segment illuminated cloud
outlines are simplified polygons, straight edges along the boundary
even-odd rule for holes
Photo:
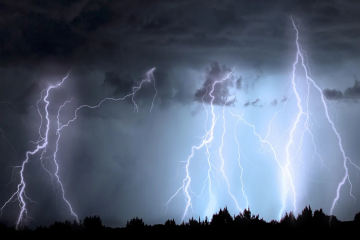
[[[226,76],[233,70],[225,66],[221,67],[217,62],[213,62],[210,67],[210,69],[207,69],[205,81],[202,88],[197,90],[195,94],[195,101],[202,102],[209,104],[212,100],[212,98],[209,93],[210,93],[211,87],[215,81],[218,81],[226,77]],[[232,101],[227,101],[231,95],[229,91],[229,87],[231,87],[233,80],[231,75],[229,79],[224,81],[219,84],[216,84],[214,90],[212,94],[214,97],[213,104],[221,106],[226,105],[230,105],[234,103],[235,99],[231,100]]]

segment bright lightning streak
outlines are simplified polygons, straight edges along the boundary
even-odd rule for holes
[[[39,104],[43,97],[43,93],[47,90],[45,88],[40,94],[40,98],[37,102],[36,104],[37,110],[39,114],[40,118],[39,133],[39,138],[37,142],[34,142],[32,143],[39,144],[46,139],[43,137],[41,131],[43,123],[43,116],[41,113],[39,106]],[[44,155],[46,151],[46,147],[45,146],[41,154],[40,158],[40,162],[43,168],[50,176],[53,187],[54,189],[53,177],[52,173],[46,168],[43,162],[44,158]],[[45,99],[44,100],[45,102]]]
[[[240,120],[240,117],[235,124],[234,131],[234,137],[237,144],[238,156],[238,164],[240,168],[241,171],[240,176],[241,188],[243,196],[246,200],[246,208],[250,207],[249,206],[249,203],[248,198],[245,193],[243,179],[243,172],[244,170],[241,164],[240,158],[241,158],[240,150],[240,146],[238,141],[236,133],[237,127],[237,125]]]
[[[293,139],[293,135],[300,120],[301,115],[303,114],[303,110],[301,106],[301,100],[296,87],[295,78],[295,74],[296,66],[298,62],[298,55],[296,55],[296,59],[293,65],[292,77],[291,80],[293,88],[293,93],[294,91],[297,101],[297,106],[299,110],[292,128],[291,127],[290,135],[290,139],[286,146],[286,164],[285,169],[286,167],[286,173],[288,174],[293,198],[293,204],[294,214],[296,211],[296,193],[295,188],[292,177],[289,167],[291,167],[291,165],[290,154],[289,149],[292,144],[294,144]]]
[[[33,142],[33,143],[38,144],[43,140],[44,140],[44,138],[41,133],[42,126],[43,122],[43,117],[40,110],[39,105],[39,104],[43,97],[42,95],[43,93],[46,89],[44,90],[40,93],[40,98],[37,102],[36,104],[37,110],[39,114],[40,118],[39,132],[39,138],[37,142]]]
[[[310,89],[310,85],[308,81],[307,79],[307,89],[306,106],[306,112],[302,113],[305,114],[306,118],[304,125],[304,129],[301,136],[300,143],[300,149],[303,143],[303,139],[305,132],[308,132],[310,134],[313,146],[314,146],[314,150],[313,159],[316,154],[320,160],[322,165],[330,172],[332,171],[325,165],[323,160],[320,154],[318,153],[316,144],[315,143],[314,136],[309,127],[309,126],[311,123],[310,118],[309,105]]]
[[[227,185],[229,195],[231,196],[234,201],[236,205],[236,207],[241,213],[242,209],[239,206],[237,201],[233,194],[231,193],[230,189],[230,185],[227,177],[223,168],[224,168],[224,159],[222,155],[222,151],[224,143],[224,138],[226,130],[225,125],[225,107],[229,100],[227,100],[224,105],[223,108],[222,112],[223,120],[223,133],[221,139],[221,145],[219,149],[219,151],[221,162],[221,170],[224,178],[225,178]]]
[[[284,107],[276,112],[275,113],[270,121],[268,125],[268,132],[264,139],[265,140],[267,140],[269,138],[271,131],[271,127],[277,116],[280,112],[284,111],[287,103],[287,101],[286,101],[283,106]],[[259,153],[260,151],[263,147],[263,143],[262,142],[261,148],[259,149]],[[277,145],[273,147],[275,148],[273,149],[276,149]]]
[[[107,98],[103,99],[100,103],[94,106],[87,105],[83,105],[79,107],[75,110],[75,117],[67,122],[67,123],[61,126],[60,125],[60,121],[59,119],[60,115],[60,111],[65,105],[71,101],[67,101],[62,105],[60,107],[58,111],[57,119],[57,123],[58,125],[56,135],[57,133],[56,148],[56,149],[53,156],[55,165],[56,165],[56,169],[55,176],[56,176],[58,185],[60,185],[63,199],[69,207],[71,213],[76,219],[78,222],[78,217],[74,212],[69,202],[65,197],[65,193],[62,182],[60,180],[58,175],[59,167],[57,161],[57,155],[59,147],[59,143],[61,135],[60,133],[64,128],[69,126],[70,123],[75,121],[77,118],[77,113],[80,109],[85,108],[90,108],[92,109],[100,107],[102,103],[108,100],[119,101],[121,101],[131,96],[134,104],[134,111],[138,112],[138,106],[135,101],[134,98],[136,92],[141,89],[143,83],[153,81],[154,83],[154,87],[156,92],[152,101],[150,112],[152,110],[157,92],[155,81],[153,74],[155,68],[153,68],[147,72],[147,78],[141,81],[139,85],[140,86],[133,87],[133,92],[121,98]]]
[[[214,138],[213,134],[216,123],[216,115],[215,117],[213,102],[215,98],[216,97],[212,95],[214,91],[217,84],[220,84],[228,79],[233,72],[235,70],[231,70],[226,76],[226,77],[220,80],[214,81],[210,92],[209,95],[211,98],[210,104],[211,106],[212,122],[211,127],[209,131],[207,131],[205,138],[200,145],[196,146],[192,146],[191,151],[191,155],[188,157],[186,167],[186,176],[183,180],[183,184],[182,185],[168,201],[165,205],[167,206],[176,195],[179,194],[180,190],[183,190],[184,193],[186,198],[186,206],[182,218],[183,221],[187,214],[190,206],[191,208],[192,206],[191,197],[188,190],[190,186],[191,180],[191,178],[189,172],[190,161],[194,156],[195,150],[198,150],[205,146],[207,148],[208,158],[208,163],[209,161],[209,157],[210,157],[208,149],[208,144],[210,144]],[[211,188],[209,183],[210,197],[212,198]],[[208,172],[208,177],[209,179],[209,174],[210,170]]]
[[[282,208],[279,215],[279,219],[281,219],[283,211],[285,210],[286,202],[286,191],[285,193],[286,186],[286,182],[290,182],[291,175],[287,174],[286,170],[282,165],[278,157],[274,147],[271,142],[270,143],[267,139],[263,139],[256,131],[256,127],[253,125],[247,122],[242,116],[234,114],[230,111],[229,111],[231,115],[238,118],[238,121],[241,121],[240,120],[245,124],[253,129],[253,134],[257,136],[259,139],[261,143],[269,145],[274,156],[275,160],[279,166],[282,172],[282,177],[283,177],[282,181],[283,185],[282,207]]]
[[[211,156],[209,149],[209,144],[211,145],[211,141],[210,143],[205,142],[206,152],[207,158],[207,162],[209,167],[207,173],[207,178],[205,179],[203,188],[200,195],[202,195],[206,185],[206,181],[210,182],[209,183],[208,185],[209,197],[209,204],[208,208],[209,208],[211,204],[215,206],[216,204],[216,200],[214,195],[212,191],[212,183],[210,173],[212,173],[214,177],[217,181],[218,183],[218,180],[214,173],[212,169],[214,167],[210,160]],[[208,91],[208,87],[212,86],[211,85],[211,84],[206,87],[206,92],[204,96],[202,98],[203,106],[206,112],[206,119],[204,123],[204,126],[206,134],[205,138],[205,140],[208,133],[206,126],[206,124],[208,120],[208,112],[206,107],[205,106],[204,97],[207,95]],[[218,119],[218,117],[217,116],[214,123],[214,127],[215,126]]]
[[[72,207],[70,203],[65,197],[65,190],[64,190],[62,182],[60,180],[59,175],[58,177],[59,166],[57,162],[56,156],[58,151],[58,145],[60,138],[60,133],[59,128],[60,130],[60,125],[59,118],[61,109],[68,103],[72,101],[70,100],[68,101],[67,101],[59,107],[58,113],[57,116],[57,129],[56,133],[57,137],[56,144],[56,148],[53,157],[54,162],[56,166],[55,176],[57,180],[58,185],[60,185],[61,190],[63,199],[68,206],[70,210],[72,217],[73,215],[78,223],[79,221],[78,216],[74,212]]]
[[[72,100],[68,101],[67,101],[62,105],[60,107],[58,111],[57,119],[57,123],[58,125],[56,133],[57,137],[56,144],[56,149],[53,156],[54,162],[56,166],[56,170],[55,175],[56,176],[58,185],[60,185],[63,199],[69,207],[71,213],[76,219],[78,222],[78,217],[74,212],[69,202],[65,197],[65,193],[62,182],[60,180],[58,175],[59,167],[57,161],[57,155],[59,147],[59,143],[61,136],[60,132],[66,127],[68,127],[70,123],[76,120],[77,118],[77,111],[78,111],[83,108],[91,108],[91,109],[100,107],[102,103],[106,101],[106,100],[121,101],[131,96],[134,104],[134,109],[137,113],[138,111],[138,106],[135,101],[134,98],[136,92],[141,89],[143,83],[145,82],[149,82],[153,80],[156,93],[155,93],[151,106],[150,111],[150,113],[152,109],[154,104],[155,98],[157,94],[157,90],[155,84],[155,80],[153,76],[153,71],[154,73],[155,68],[153,68],[147,72],[147,78],[141,81],[141,82],[138,87],[133,87],[133,92],[121,98],[106,98],[101,101],[98,105],[93,106],[87,105],[83,105],[79,107],[75,110],[75,117],[69,121],[64,125],[60,126],[60,119],[59,121],[60,113],[61,109],[68,103]]]
[[[28,217],[25,199],[30,199],[26,195],[25,191],[26,185],[24,178],[24,174],[25,166],[28,163],[30,155],[34,155],[41,150],[45,151],[48,144],[48,135],[50,126],[50,122],[48,110],[48,107],[50,103],[48,100],[49,94],[52,89],[55,89],[62,85],[64,81],[68,78],[70,71],[62,80],[62,81],[55,85],[51,86],[46,89],[46,94],[44,98],[44,102],[46,103],[45,108],[47,124],[46,127],[45,137],[43,138],[44,142],[41,144],[37,144],[36,149],[32,151],[26,151],[26,157],[21,166],[20,175],[20,182],[17,186],[17,190],[4,204],[0,209],[0,217],[2,214],[3,210],[9,202],[15,200],[19,201],[20,212],[17,219],[16,224],[16,230],[19,226],[23,220],[24,216]]]
[[[40,116],[39,139],[37,142],[32,142],[38,145],[35,150],[26,152],[26,157],[21,166],[16,166],[13,168],[21,168],[20,173],[20,182],[17,186],[17,190],[4,204],[0,209],[0,217],[4,209],[10,202],[19,201],[20,211],[16,224],[16,230],[19,226],[25,217],[31,218],[27,214],[26,202],[25,199],[35,204],[26,194],[25,191],[26,185],[24,177],[25,166],[29,161],[30,155],[35,155],[41,151],[41,164],[46,172],[48,172],[53,180],[53,176],[51,172],[45,168],[42,161],[46,152],[49,142],[50,119],[48,109],[50,102],[48,99],[51,90],[60,87],[68,77],[70,72],[62,80],[62,81],[55,85],[43,90],[40,95],[42,95],[36,104],[37,110]],[[134,100],[134,96],[137,91],[141,89],[143,83],[153,80],[154,84],[154,88],[156,92],[153,98],[151,105],[150,112],[152,111],[157,93],[157,91],[153,74],[155,68],[153,68],[147,72],[147,78],[141,81],[140,85],[136,87],[133,87],[133,92],[122,98],[106,98],[97,105],[95,106],[83,105],[77,108],[75,112],[75,118],[70,120],[67,124],[60,126],[60,110],[71,101],[67,101],[59,107],[57,117],[57,128],[56,133],[57,137],[56,142],[56,149],[53,155],[53,160],[56,167],[55,175],[58,186],[60,186],[63,199],[70,209],[71,215],[75,217],[76,221],[80,222],[70,203],[65,197],[65,190],[58,174],[59,172],[59,166],[57,160],[57,154],[59,149],[60,131],[67,126],[77,118],[77,111],[84,107],[93,108],[99,107],[104,101],[109,100],[119,101],[132,96],[132,100],[134,104],[134,111],[138,112],[138,106]],[[45,103],[45,108],[46,129],[44,137],[41,132],[44,118],[40,111],[39,104],[43,98]],[[46,92],[45,96],[43,97],[44,92]],[[3,134],[3,138],[6,140]]]
[[[352,194],[352,183],[351,183],[348,171],[347,165],[347,161],[359,170],[360,168],[356,165],[347,157],[342,145],[342,141],[341,137],[336,128],[334,123],[331,119],[329,115],[328,108],[325,99],[325,97],[321,89],[311,77],[309,76],[308,69],[305,64],[305,58],[303,52],[302,50],[301,52],[301,46],[299,43],[299,33],[297,28],[292,17],[291,16],[292,23],[294,28],[296,32],[296,41],[295,41],[297,48],[297,57],[300,56],[302,66],[305,72],[306,79],[319,91],[324,108],[326,117],[332,128],[338,140],[338,142],[339,148],[342,154],[343,160],[343,165],[345,172],[344,176],[340,182],[339,183],[336,192],[336,196],[333,201],[330,211],[330,215],[332,215],[334,209],[336,204],[340,197],[340,193],[341,187],[345,184],[346,180],[347,180],[350,186],[350,195],[354,198],[355,198]]]

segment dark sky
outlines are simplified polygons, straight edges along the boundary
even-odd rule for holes
[[[34,219],[24,217],[25,223],[31,225],[48,225],[54,222],[73,218],[56,187],[54,155],[56,139],[56,117],[60,106],[67,100],[73,99],[60,110],[60,124],[64,124],[74,117],[76,108],[84,104],[97,106],[104,97],[119,98],[131,93],[153,66],[157,96],[152,82],[145,82],[134,97],[139,110],[136,114],[131,97],[121,101],[106,101],[97,109],[82,108],[77,113],[78,119],[62,130],[57,157],[59,168],[58,174],[65,190],[65,195],[80,219],[92,215],[100,215],[105,226],[123,226],[131,217],[140,216],[147,224],[162,223],[170,217],[180,222],[186,206],[185,196],[180,194],[167,205],[167,210],[164,205],[181,186],[186,175],[185,164],[193,145],[201,144],[201,138],[211,126],[210,85],[230,74],[229,78],[214,88],[214,111],[217,117],[213,142],[209,146],[210,160],[213,167],[211,195],[209,191],[208,166],[205,147],[196,151],[190,163],[192,209],[185,218],[210,215],[226,204],[232,213],[239,213],[221,171],[220,145],[224,133],[222,152],[224,167],[232,193],[242,209],[247,206],[241,187],[240,176],[243,180],[245,193],[251,210],[266,220],[278,219],[286,194],[285,211],[292,211],[289,182],[285,183],[269,145],[261,143],[251,127],[230,114],[242,115],[247,122],[255,126],[258,134],[272,143],[282,164],[286,163],[286,146],[299,109],[291,83],[292,65],[297,53],[295,42],[296,33],[292,24],[291,15],[299,31],[299,42],[306,55],[311,75],[326,97],[329,115],[341,137],[343,149],[354,164],[360,165],[359,135],[360,65],[360,2],[348,0],[330,1],[305,0],[293,1],[187,0],[149,1],[145,0],[99,1],[84,0],[72,1],[26,1],[0,0],[0,126],[2,137],[0,141],[0,201],[1,207],[15,193],[20,182],[19,167],[25,159],[26,151],[35,151],[39,138],[40,116],[36,106],[42,90],[61,81],[70,72],[69,76],[60,87],[50,91],[48,148],[40,161],[41,152],[32,156],[25,166],[26,196],[33,201],[25,200],[28,215]],[[309,128],[312,134],[306,131],[306,114],[302,115],[293,135],[294,143],[290,147],[291,172],[296,189],[297,211],[310,204],[315,209],[323,208],[328,215],[336,194],[336,190],[345,173],[342,156],[336,135],[326,117],[320,93],[312,85],[308,96],[304,72],[299,64],[295,79],[303,110],[309,105]],[[340,192],[340,197],[333,212],[340,220],[352,220],[360,205],[354,198],[360,198],[358,170],[348,162],[349,176]],[[4,207],[0,220],[9,225],[15,225],[20,211],[19,202],[15,200]],[[43,100],[39,104],[40,113],[44,116],[45,104]],[[45,134],[45,118],[40,133]],[[243,175],[238,164],[239,151]],[[52,174],[53,178],[43,169],[42,164]],[[268,135],[269,122],[272,130]],[[205,185],[202,196],[198,197]]]

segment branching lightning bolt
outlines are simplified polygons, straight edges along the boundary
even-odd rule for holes
[[[101,101],[96,105],[92,106],[88,105],[82,105],[75,110],[75,117],[67,122],[67,123],[61,126],[60,125],[60,119],[59,121],[60,112],[61,108],[71,101],[67,101],[62,105],[60,106],[57,117],[57,132],[56,149],[53,156],[55,164],[56,164],[56,170],[55,175],[57,179],[58,184],[60,185],[63,199],[66,202],[70,209],[71,213],[77,220],[78,222],[78,218],[76,214],[74,213],[70,203],[69,202],[65,197],[65,192],[62,184],[60,180],[59,179],[58,173],[59,167],[56,160],[59,147],[59,143],[61,135],[61,130],[69,126],[70,123],[74,122],[77,118],[77,113],[80,109],[85,108],[90,108],[92,109],[100,107],[102,103],[108,100],[117,101],[121,101],[129,97],[132,97],[132,100],[134,104],[134,111],[138,112],[138,106],[135,101],[134,98],[136,92],[141,89],[142,85],[146,82],[150,82],[152,80],[154,83],[154,88],[156,92],[152,101],[150,111],[150,113],[154,105],[155,98],[157,94],[157,91],[154,78],[153,73],[155,70],[155,68],[153,68],[146,73],[147,77],[143,80],[140,82],[139,86],[133,87],[133,92],[121,98],[106,98]]]
[[[72,217],[73,215],[78,223],[79,221],[77,214],[74,212],[72,207],[70,203],[65,197],[65,190],[64,190],[62,182],[60,180],[59,175],[58,177],[59,166],[57,162],[57,158],[56,156],[59,148],[58,145],[60,138],[60,123],[59,118],[61,109],[68,103],[71,102],[72,98],[71,100],[65,101],[65,103],[60,106],[58,111],[57,118],[57,129],[56,133],[57,137],[56,144],[56,148],[54,152],[53,159],[56,166],[56,170],[54,175],[55,175],[57,182],[61,189],[62,197],[65,202],[68,206],[70,210]]]
[[[191,154],[188,158],[186,162],[186,176],[183,180],[183,184],[182,185],[168,201],[165,205],[167,206],[176,195],[179,194],[180,190],[183,190],[186,200],[186,205],[182,218],[183,221],[187,214],[190,206],[191,208],[192,206],[191,197],[188,190],[190,186],[191,180],[190,174],[189,171],[190,161],[194,156],[195,150],[198,150],[205,146],[207,149],[208,158],[209,166],[208,175],[207,179],[210,179],[211,164],[209,160],[210,155],[208,150],[208,146],[212,141],[214,137],[213,135],[215,126],[216,124],[216,115],[215,117],[213,102],[215,98],[215,96],[213,96],[213,93],[217,84],[220,84],[228,79],[233,72],[235,70],[231,70],[226,76],[226,77],[220,80],[215,81],[212,85],[211,91],[209,93],[210,98],[211,96],[210,107],[211,105],[212,123],[210,129],[206,133],[205,137],[200,145],[196,146],[192,146],[191,150]],[[209,187],[210,197],[212,197],[211,186],[209,183]]]
[[[25,216],[30,219],[27,213],[27,207],[25,199],[31,202],[36,203],[28,197],[25,192],[26,184],[24,177],[25,166],[29,161],[30,155],[34,155],[41,152],[40,158],[41,160],[41,164],[45,171],[49,173],[53,184],[53,175],[43,164],[44,155],[46,152],[49,141],[50,119],[48,109],[50,102],[48,98],[51,90],[60,87],[68,77],[70,72],[58,84],[51,86],[44,90],[40,93],[41,97],[36,104],[37,110],[40,116],[39,136],[39,140],[32,143],[36,144],[35,150],[26,152],[26,157],[21,166],[16,166],[13,168],[20,168],[20,182],[17,186],[17,190],[12,195],[3,205],[0,209],[0,217],[2,214],[4,209],[10,202],[17,201],[19,202],[20,210],[16,223],[16,230],[22,222]],[[79,222],[78,216],[74,211],[69,201],[65,197],[65,190],[58,174],[59,172],[59,166],[57,160],[57,155],[59,148],[59,143],[61,135],[60,132],[72,122],[76,120],[77,116],[77,111],[84,107],[91,108],[98,108],[104,101],[109,100],[119,101],[131,97],[134,104],[134,111],[138,112],[138,106],[134,100],[134,96],[137,91],[140,90],[144,82],[149,82],[152,80],[154,83],[155,94],[152,100],[150,111],[151,112],[154,106],[154,102],[157,94],[157,90],[153,73],[156,68],[153,68],[147,72],[147,78],[140,82],[139,86],[133,87],[133,92],[122,98],[104,98],[99,104],[94,106],[82,105],[75,110],[75,117],[67,122],[67,124],[60,126],[60,110],[72,100],[68,100],[59,107],[57,115],[57,128],[56,133],[57,137],[56,142],[56,148],[53,155],[53,160],[56,167],[54,175],[55,176],[57,185],[60,186],[62,197],[69,208],[72,216],[74,216],[77,222]],[[45,136],[42,135],[41,131],[43,124],[43,116],[40,111],[39,104],[43,98],[45,105],[45,111],[46,127]],[[44,99],[42,95],[46,92]],[[4,135],[3,138],[8,142]]]
[[[45,135],[43,138],[43,144],[38,143],[34,151],[26,151],[26,157],[21,166],[20,175],[20,182],[17,186],[17,190],[4,204],[0,209],[0,217],[3,211],[7,204],[14,200],[19,201],[20,212],[17,219],[16,224],[16,230],[23,220],[24,216],[29,217],[27,214],[26,202],[25,199],[32,201],[31,199],[27,197],[25,192],[26,184],[24,178],[25,165],[29,162],[30,155],[34,155],[42,150],[45,151],[48,144],[48,137],[50,126],[50,122],[48,110],[48,107],[50,103],[48,100],[49,95],[51,90],[57,88],[62,85],[64,81],[68,78],[70,71],[62,81],[55,85],[51,86],[46,89],[46,94],[44,98],[44,102],[46,103],[45,108],[47,124],[46,127]]]
[[[266,144],[270,147],[276,162],[280,168],[282,172],[283,181],[282,179],[283,187],[283,191],[282,202],[283,206],[280,212],[280,214],[279,218],[281,218],[282,214],[285,209],[286,201],[286,196],[285,192],[286,186],[286,182],[293,181],[288,178],[291,178],[291,175],[287,174],[286,169],[281,163],[280,159],[278,157],[277,153],[273,144],[266,139],[263,139],[256,131],[256,127],[245,120],[242,115],[238,115],[233,113],[230,111],[229,111],[231,115],[238,118],[238,121],[242,121],[245,124],[253,129],[253,134],[258,137],[260,141],[262,144]]]
[[[138,112],[138,106],[135,101],[134,98],[136,92],[141,89],[142,85],[146,82],[150,82],[152,78],[155,83],[155,81],[153,75],[154,70],[155,72],[155,68],[153,68],[147,72],[147,78],[146,78],[140,82],[139,86],[133,87],[133,92],[123,97],[119,98],[111,98],[109,97],[102,100],[96,105],[90,106],[92,105],[82,105],[78,107],[75,111],[74,118],[70,120],[65,124],[58,128],[58,132],[60,133],[60,131],[69,126],[70,123],[74,122],[77,118],[77,113],[80,109],[84,108],[88,108],[92,109],[99,108],[104,102],[109,100],[116,101],[120,101],[124,100],[129,97],[132,97],[132,100],[134,104],[134,112]],[[156,92],[151,105],[150,111],[151,113],[154,104],[155,98],[157,94],[157,90],[154,82],[154,87]]]
[[[355,198],[352,193],[352,184],[350,180],[349,173],[348,174],[347,160],[352,165],[359,170],[360,170],[360,168],[356,165],[347,157],[342,145],[342,141],[341,137],[336,128],[334,123],[331,119],[329,115],[328,108],[325,97],[321,89],[316,83],[310,76],[308,68],[305,63],[305,59],[302,49],[301,51],[301,46],[299,43],[299,33],[297,28],[292,17],[291,16],[292,23],[294,28],[296,32],[296,41],[295,41],[297,49],[297,54],[301,59],[301,63],[303,68],[305,72],[306,80],[308,81],[319,91],[324,108],[326,117],[331,126],[333,131],[337,137],[338,141],[339,148],[342,154],[343,160],[343,165],[345,172],[344,176],[340,182],[339,183],[336,192],[336,196],[333,201],[330,211],[330,215],[332,215],[334,209],[336,204],[340,197],[340,192],[341,188],[345,183],[347,180],[350,186],[350,194],[355,200]]]
[[[237,125],[240,120],[240,117],[235,124],[234,131],[234,137],[237,144],[238,156],[238,164],[240,168],[241,172],[240,173],[240,177],[241,187],[242,193],[244,197],[246,200],[246,208],[250,207],[249,206],[249,203],[248,198],[245,193],[244,185],[243,180],[243,172],[244,170],[241,164],[240,158],[241,158],[240,150],[240,146],[238,141],[236,133],[237,127]]]
[[[223,168],[224,168],[224,159],[222,155],[222,151],[224,143],[224,138],[226,130],[225,125],[225,107],[229,100],[227,100],[224,105],[223,108],[222,112],[223,120],[223,133],[221,139],[221,145],[219,149],[219,151],[221,162],[221,170],[224,178],[225,178],[228,190],[229,195],[231,196],[234,201],[236,205],[236,207],[241,213],[242,209],[239,206],[239,205],[236,199],[232,193],[231,193],[230,189],[230,185],[227,177]],[[240,166],[241,170],[242,170],[241,164]],[[243,187],[243,183],[241,179],[242,185]],[[244,194],[244,190],[242,188],[243,192]]]

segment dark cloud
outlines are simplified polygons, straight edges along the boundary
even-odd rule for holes
[[[340,90],[336,89],[330,90],[332,89],[324,89],[323,92],[324,96],[329,100],[347,100],[345,101],[352,100],[360,100],[360,81],[357,80],[356,77],[355,75],[355,81],[353,86],[352,87],[348,87],[343,94]]]
[[[278,100],[276,99],[275,99],[270,103],[272,107],[273,106],[276,106],[278,104]]]
[[[129,77],[119,77],[121,76],[117,73],[113,71],[109,71],[105,73],[105,78],[103,84],[106,85],[116,88],[115,89],[113,94],[117,96],[128,94],[130,92],[132,92],[132,90],[135,85],[134,80]]]
[[[249,87],[249,81],[248,80],[244,80],[242,85],[242,89],[246,92],[244,93],[248,93]]]
[[[344,92],[344,98],[349,99],[360,99],[360,82],[356,79],[355,78],[355,82],[353,87],[351,87],[347,88]]]
[[[261,100],[257,99],[254,101],[250,103],[254,106]]]
[[[279,101],[283,102],[286,102],[288,98],[289,97],[285,96]]]
[[[74,32],[70,25],[63,21],[55,19],[40,13],[29,12],[21,19],[21,12],[18,20],[16,18],[16,25],[11,28],[1,28],[0,33],[0,50],[2,57],[2,64],[8,64],[14,61],[25,62],[33,61],[38,62],[50,57],[53,57],[61,59],[68,59],[72,57],[74,51],[85,42],[85,39],[78,34]]]
[[[87,4],[83,9],[81,13],[73,19],[74,20],[70,23],[74,25],[74,26],[87,31],[94,31],[98,29],[98,28],[111,22],[114,18],[115,13],[112,10],[110,6],[109,8],[108,2],[99,2],[91,1],[89,1],[94,3],[92,4]],[[121,15],[116,17],[121,18]]]
[[[207,71],[205,81],[202,88],[196,91],[195,96],[195,101],[209,103],[211,102],[212,98],[210,94],[213,85],[216,81],[220,81],[226,78],[232,70],[225,66],[221,67],[217,62],[213,62],[210,67]],[[223,106],[224,104],[229,105],[233,103],[235,99],[228,102],[227,101],[230,96],[228,87],[232,85],[232,76],[231,76],[220,83],[217,83],[214,88],[212,95],[214,97],[213,104]]]
[[[155,85],[157,92],[155,102],[161,107],[168,107],[172,103],[176,103],[187,104],[193,102],[193,91],[189,88],[187,86],[186,82],[182,81],[178,81],[173,77],[170,76],[169,73],[160,69],[156,69],[153,73],[155,81]],[[122,75],[113,71],[109,71],[105,73],[105,78],[103,82],[103,86],[109,86],[115,88],[113,94],[114,96],[119,97],[124,96],[132,92],[134,87],[138,87],[142,80],[146,79],[146,75],[143,76],[137,79],[128,75],[120,76]],[[143,85],[139,92],[135,97],[137,101],[144,102],[152,102],[155,92],[154,84],[151,82]],[[128,100],[129,103],[133,104],[130,97]]]
[[[255,85],[263,75],[263,72],[259,66],[256,66],[255,68],[256,70],[254,78],[252,79],[252,83],[251,85],[253,89]]]
[[[324,88],[323,93],[326,98],[326,99],[331,100],[338,100],[343,99],[343,94],[340,90],[334,89],[333,90],[329,89],[325,89]]]
[[[327,53],[330,46],[339,58],[343,58],[344,51],[355,56],[354,48],[359,40],[358,27],[350,30],[338,26],[347,26],[356,20],[358,16],[356,11],[358,3],[343,0],[340,4],[333,1],[308,1],[304,3],[300,1],[288,2],[276,1],[267,1],[260,4],[246,2],[246,9],[243,1],[226,1],[220,6],[212,1],[201,2],[187,1],[150,1],[152,2],[126,0],[117,2],[105,0],[96,1],[92,0],[66,1],[47,3],[36,1],[29,1],[24,3],[8,0],[3,0],[0,12],[3,19],[0,24],[0,49],[3,65],[24,62],[30,64],[45,62],[50,58],[57,62],[72,64],[101,61],[111,63],[114,58],[130,58],[125,52],[135,52],[142,48],[153,49],[158,48],[178,55],[183,51],[190,54],[195,50],[202,54],[215,49],[228,49],[238,53],[242,60],[253,64],[284,63],[286,52],[293,46],[284,40],[293,35],[293,29],[289,29],[289,13],[293,14],[296,21],[301,22],[301,26],[310,26],[313,31],[307,49],[313,49],[318,53]],[[321,59],[326,62],[334,61],[325,54],[315,54],[313,58]],[[350,40],[345,45],[341,40],[348,35]],[[302,30],[306,36],[306,28]]]
[[[245,102],[243,105],[245,107],[247,107],[251,105],[251,106],[258,107],[263,107],[263,105],[257,105],[260,101],[260,99],[257,99],[251,102],[252,101],[249,101]]]
[[[255,85],[260,79],[263,75],[263,74],[262,70],[258,67],[255,66],[255,76],[245,78],[245,79],[241,76],[237,77],[235,81],[234,82],[236,89],[241,90],[242,90],[246,93],[248,93],[250,85],[253,90],[255,86]]]
[[[239,90],[243,89],[242,88],[242,82],[243,80],[241,76],[238,78],[237,79],[235,83],[236,83],[236,88]]]

